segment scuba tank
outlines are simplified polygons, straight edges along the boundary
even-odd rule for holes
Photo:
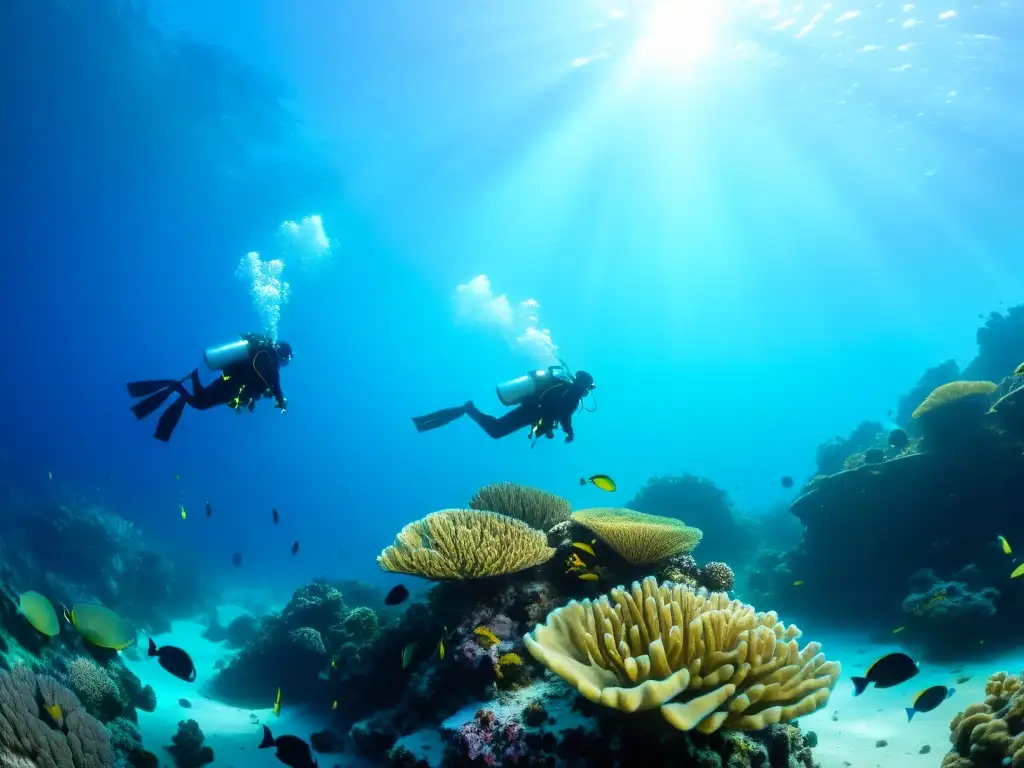
[[[507,407],[518,405],[528,398],[547,389],[558,379],[571,382],[571,378],[562,366],[552,366],[545,370],[537,370],[531,371],[524,375],[497,385],[496,390],[499,401]]]
[[[228,366],[245,361],[249,355],[249,342],[246,338],[245,339],[206,349],[203,354],[203,361],[209,369],[215,371],[221,370]]]

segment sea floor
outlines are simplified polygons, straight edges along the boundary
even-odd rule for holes
[[[877,645],[853,636],[838,636],[822,640],[826,655],[843,663],[843,674],[826,708],[800,720],[803,730],[816,732],[819,741],[813,755],[823,768],[935,768],[949,748],[949,723],[952,717],[971,703],[983,701],[986,678],[997,670],[1018,674],[1024,667],[1024,652],[967,663],[921,664],[921,674],[903,685],[884,690],[870,689],[856,698],[849,678],[862,673],[876,658],[899,647]],[[171,632],[153,638],[158,645],[171,644],[187,648],[197,667],[197,682],[190,684],[169,675],[152,658],[124,659],[130,668],[157,692],[158,706],[154,713],[138,713],[145,748],[157,754],[161,768],[174,768],[166,749],[181,720],[196,719],[216,757],[211,768],[281,768],[272,750],[258,750],[264,722],[277,735],[289,733],[308,739],[310,734],[327,726],[331,718],[286,706],[277,718],[270,707],[254,710],[235,707],[210,699],[203,682],[212,678],[217,660],[230,656],[232,651],[202,638],[203,626],[194,622],[175,622]],[[905,714],[918,690],[938,684],[956,687],[955,695],[930,713],[917,713],[911,723]],[[443,751],[439,730],[427,729],[407,737],[400,742],[434,763]],[[367,764],[347,753],[317,756],[321,766],[355,768]],[[228,623],[240,611],[222,606],[221,621]],[[181,707],[178,699],[186,699],[192,707]],[[258,716],[259,724],[252,724],[250,714]],[[970,678],[958,685],[956,679]]]

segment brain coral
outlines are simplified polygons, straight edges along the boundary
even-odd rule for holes
[[[392,545],[386,548],[376,560],[383,570],[410,574],[438,580],[454,580],[478,578],[512,573],[546,562],[554,556],[555,550],[548,546],[545,534],[516,519],[490,511],[464,510],[444,510],[430,515],[403,528]]]
[[[798,648],[799,630],[794,626],[784,627],[775,613],[756,613],[753,608],[719,593],[708,595],[680,585],[660,585],[652,576],[628,590],[618,588],[596,600],[573,601],[549,614],[545,622],[524,637],[528,652],[593,702],[628,712],[659,708],[667,721],[676,728],[711,733],[719,729],[756,730],[813,712],[825,705],[841,671],[840,663],[826,661],[817,642]]]

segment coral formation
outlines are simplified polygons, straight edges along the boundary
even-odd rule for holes
[[[533,528],[548,532],[554,526],[567,520],[572,510],[570,503],[560,497],[545,491],[509,482],[502,482],[485,486],[477,491],[468,504],[469,509],[489,511],[505,515],[521,521]]]
[[[955,360],[949,359],[926,370],[912,389],[899,398],[896,412],[894,417],[895,423],[904,428],[910,428],[913,422],[912,413],[928,395],[939,386],[961,379],[960,367]]]
[[[74,694],[51,678],[35,674],[23,665],[8,672],[0,671],[0,764],[38,768],[113,768],[113,757],[107,732],[103,725],[85,711]],[[43,709],[55,706],[59,707],[56,715]]]
[[[733,589],[735,582],[735,577],[733,571],[727,564],[720,562],[709,562],[700,570],[704,577],[701,579],[702,585],[710,591],[717,592],[727,592]]]
[[[1024,697],[1022,697],[1021,678],[1000,672],[991,676],[986,685],[986,697],[984,702],[972,704],[953,718],[950,724],[952,748],[943,759],[941,768],[1001,768],[1006,765],[1016,768],[1024,764]]]
[[[179,721],[177,733],[172,737],[172,744],[164,747],[172,756],[177,768],[200,768],[214,761],[214,753],[211,748],[203,744],[205,737],[196,721],[191,719],[187,721]]]
[[[529,653],[592,701],[628,712],[659,708],[667,721],[679,730],[697,729],[707,734],[719,729],[754,730],[815,711],[826,703],[841,670],[839,663],[826,661],[817,643],[810,643],[801,651],[796,641],[801,634],[795,626],[783,627],[775,613],[755,613],[753,608],[721,594],[704,595],[679,585],[660,585],[651,577],[629,590],[617,589],[597,600],[571,601],[524,637]]]
[[[677,519],[658,516],[621,508],[593,508],[574,512],[570,519],[590,531],[632,565],[645,565],[662,561],[675,555],[692,551],[700,542],[703,534],[700,530],[686,525]]]
[[[545,534],[516,519],[495,512],[476,510],[442,510],[404,527],[392,545],[386,548],[377,559],[381,568],[387,571],[403,573],[439,580],[471,579],[513,573],[547,562],[554,556],[555,550],[548,546]]]

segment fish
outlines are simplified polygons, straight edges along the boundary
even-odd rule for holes
[[[49,480],[52,481],[53,479],[53,474],[52,470],[48,472]]]
[[[384,602],[388,606],[394,606],[403,603],[409,596],[409,591],[405,586],[400,584],[391,589],[386,596]]]
[[[207,501],[205,507],[205,513],[207,518],[211,517],[213,513],[212,507],[209,501]]]
[[[864,692],[870,683],[874,683],[875,687],[881,689],[892,687],[907,681],[917,675],[919,671],[918,666],[914,660],[906,654],[901,652],[894,652],[883,656],[876,660],[868,669],[863,677],[851,677],[854,687],[854,695],[857,696]]]
[[[275,755],[279,761],[291,768],[316,768],[318,764],[313,755],[309,744],[297,736],[291,735],[286,735],[274,738],[270,729],[264,724],[263,729],[263,738],[258,748],[263,749],[277,747]]]
[[[292,543],[291,549],[291,553],[293,556],[297,554],[299,550],[300,544],[297,540]]]
[[[593,572],[587,572],[586,573],[582,573],[577,577],[581,580],[588,581],[596,581],[600,578],[598,574]]]
[[[182,521],[187,519],[187,511],[184,505],[180,503],[179,508],[180,506],[180,513]]]
[[[251,724],[259,724],[259,716],[254,713],[250,713],[249,719]]]
[[[921,691],[914,697],[913,706],[909,708],[905,708],[908,718],[908,723],[912,720],[914,715],[919,712],[923,713],[932,711],[949,698],[955,693],[955,689],[940,685],[935,685]]]
[[[115,650],[122,650],[136,643],[136,631],[134,627],[105,606],[91,603],[76,603],[71,610],[64,606],[62,608],[66,620],[76,628],[84,640],[95,646]]]
[[[338,702],[339,701],[335,700],[332,703],[332,710],[336,711],[338,707]]]
[[[997,539],[1002,549],[1003,553],[1008,555],[1012,554],[1012,550],[1007,540],[1002,535],[998,535]]]
[[[592,556],[596,557],[596,554],[591,544],[580,542],[573,542],[572,546]]]
[[[178,701],[180,707],[185,708],[191,708],[192,706],[191,702],[185,698],[180,698]]]
[[[797,580],[793,582],[792,586],[795,587],[800,587],[804,585],[806,581],[802,580]]]
[[[406,669],[412,661],[416,648],[416,642],[411,642],[403,648],[401,660],[402,664],[402,669]]]
[[[438,649],[439,660],[443,661],[445,656],[445,652],[444,637],[448,630],[445,625],[441,638],[439,640],[437,651]]]
[[[608,492],[614,492],[617,488],[616,484],[610,476],[603,474],[596,474],[587,479],[580,478],[580,486],[586,485],[588,481],[601,490]]]
[[[157,658],[161,667],[176,677],[187,682],[194,682],[196,678],[196,668],[189,654],[181,648],[166,645],[158,648],[152,638],[149,638],[148,656]]]
[[[176,481],[180,481],[181,480],[181,476],[180,473],[176,473],[175,476],[174,475]]]
[[[241,553],[235,552],[232,557],[232,562],[235,567],[240,567],[243,561]]]
[[[1010,575],[1010,578],[1017,578],[1024,574],[1024,562],[1016,567]]]
[[[892,634],[897,634],[905,630],[905,626],[899,626],[893,630]]]
[[[272,508],[272,520],[274,525],[279,524],[279,519],[280,519],[278,510],[276,508]]]
[[[54,637],[60,633],[60,623],[52,603],[43,594],[33,591],[26,591],[19,596],[19,610],[32,627],[45,636]]]
[[[906,448],[910,442],[909,434],[901,428],[896,428],[891,431],[888,437],[888,443],[890,447],[899,450]]]
[[[781,479],[781,483],[782,487],[787,489],[792,488],[794,484],[794,479],[790,476],[783,476]]]
[[[279,687],[276,694],[275,701],[273,707],[273,714],[276,716],[280,716],[281,706],[281,688]]]
[[[59,723],[64,715],[59,704],[53,703],[55,704],[43,707],[47,713],[54,721]]]
[[[962,675],[956,678],[956,682],[959,686],[965,684],[970,681],[973,677],[969,676]]]

